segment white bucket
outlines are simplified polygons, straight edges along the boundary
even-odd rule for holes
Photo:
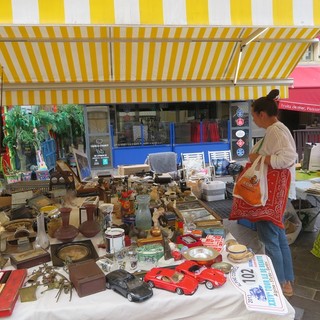
[[[114,253],[119,251],[123,249],[124,247],[124,239],[125,233],[124,229],[120,228],[109,228],[105,231],[106,245],[106,249],[107,253]]]

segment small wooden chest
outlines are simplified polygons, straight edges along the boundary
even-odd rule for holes
[[[101,269],[98,266],[93,259],[90,259],[85,261],[69,264],[69,270],[70,280],[74,286],[80,298],[81,297],[93,294],[102,291],[106,290],[106,281],[105,276]]]

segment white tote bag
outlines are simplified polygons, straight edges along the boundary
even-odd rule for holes
[[[263,206],[266,204],[268,197],[267,172],[267,166],[264,162],[266,157],[259,155],[257,159],[252,163],[247,163],[245,168],[241,173],[234,187],[233,196],[241,199],[250,205],[255,206]]]

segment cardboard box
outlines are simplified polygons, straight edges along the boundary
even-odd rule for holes
[[[22,269],[20,270],[14,270],[0,271],[1,276],[0,280],[1,284],[0,303],[0,317],[6,317],[11,315],[13,311],[16,302],[19,296],[19,289],[22,287],[27,274],[27,270]]]
[[[106,290],[106,280],[104,274],[93,259],[88,260],[76,263],[69,264],[69,274],[70,280],[74,286],[80,298],[81,297],[93,294],[102,291]]]
[[[11,206],[12,201],[12,197],[10,196],[1,196],[0,199],[0,208],[3,207],[7,207]]]
[[[150,166],[146,164],[138,164],[136,165],[131,165],[125,166],[127,165],[122,165],[118,166],[118,174],[121,175],[134,175],[135,173],[142,172],[146,172],[150,171]]]

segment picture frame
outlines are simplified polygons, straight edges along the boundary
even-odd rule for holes
[[[68,165],[65,161],[61,160],[57,160],[56,162],[56,166],[58,171],[64,173],[62,172],[72,173],[74,183],[77,194],[77,196],[82,196],[95,195],[99,194],[98,189],[98,185],[96,182],[92,181],[81,182],[79,176],[74,172],[73,168]],[[67,176],[66,179],[70,179],[72,177]]]
[[[194,223],[199,223],[197,222],[203,221],[204,223],[209,222],[210,225],[214,220],[215,224],[222,224],[222,218],[208,206],[203,202],[201,200],[197,199],[197,200],[181,202],[177,202],[176,207],[174,210],[177,216],[183,221],[187,219],[188,221],[191,217],[193,219]]]
[[[79,178],[81,182],[87,182],[93,179],[92,174],[90,164],[86,154],[83,152],[77,149],[73,148],[73,153],[75,158],[78,174]]]

